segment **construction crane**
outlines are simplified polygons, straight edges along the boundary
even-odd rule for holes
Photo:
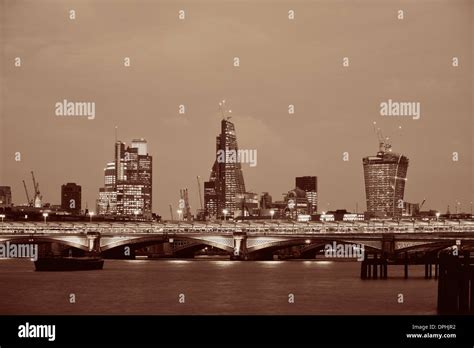
[[[419,208],[420,212],[422,208],[426,200],[427,199],[423,199],[422,203],[420,204]]]
[[[40,193],[39,187],[39,183],[37,183],[35,179],[34,173],[32,170],[31,173],[33,182],[34,190],[34,196],[33,201],[34,207],[41,208],[42,206],[42,197]]]
[[[197,176],[198,191],[199,195],[200,205],[201,209],[203,209],[203,204],[201,192],[200,188],[201,186],[200,180],[200,176]]]
[[[379,146],[379,151],[382,152],[391,152],[392,150],[392,146],[389,141],[389,137],[384,137],[382,132],[381,128],[376,128],[376,122],[373,122],[374,130],[378,138]]]
[[[27,202],[28,206],[32,206],[33,204],[31,200],[30,199],[27,188],[25,181],[23,180],[24,189],[26,194],[27,200]]]

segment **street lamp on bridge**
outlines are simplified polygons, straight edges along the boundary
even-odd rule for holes
[[[5,214],[0,214],[0,218],[2,219],[2,224],[4,222]]]
[[[271,220],[273,220],[273,215],[274,217],[275,211],[272,209],[270,210]]]
[[[44,222],[46,225],[48,215],[50,214],[46,213],[43,213],[42,215],[44,218]]]
[[[90,216],[90,222],[92,222],[92,218],[94,214],[95,213],[91,211],[87,214]]]

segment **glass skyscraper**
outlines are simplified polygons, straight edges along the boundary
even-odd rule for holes
[[[139,216],[146,218],[151,218],[152,212],[152,156],[148,155],[147,148],[147,143],[145,139],[133,139],[131,147],[126,147],[124,143],[120,141],[115,142],[115,153],[114,162],[109,163],[104,171],[104,187],[99,189],[98,209],[98,213],[102,215]]]
[[[403,209],[403,200],[409,160],[408,158],[400,154],[393,153],[389,144],[381,142],[376,156],[370,156],[363,158],[367,211],[371,217],[401,217]]]
[[[216,138],[216,159],[213,165],[209,181],[205,183],[205,203],[207,214],[211,217],[222,217],[224,209],[228,210],[226,216],[232,216],[239,208],[240,203],[238,197],[245,193],[245,185],[240,162],[228,160],[227,154],[224,161],[218,159],[223,157],[218,153],[229,153],[229,151],[238,151],[238,148],[234,124],[227,119],[222,119],[221,124],[221,132]]]

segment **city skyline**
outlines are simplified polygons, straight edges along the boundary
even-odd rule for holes
[[[115,139],[115,156],[120,159],[120,166],[122,169],[120,172],[116,170],[117,166],[116,161],[112,162],[108,162],[104,170],[104,178],[105,186],[100,189],[99,195],[94,205],[93,204],[94,210],[89,207],[87,209],[96,213],[104,215],[108,215],[108,213],[100,212],[101,198],[102,190],[113,189],[115,192],[117,189],[115,182],[121,182],[125,183],[127,175],[124,173],[133,172],[137,177],[139,167],[138,165],[138,158],[142,157],[148,162],[147,169],[152,161],[152,156],[148,153],[147,146],[147,140],[143,138],[131,140],[131,146],[125,147],[127,143],[120,140]],[[229,121],[230,118],[226,113],[221,120],[221,133],[216,138],[216,158],[212,167],[210,178],[210,181],[206,181],[201,184],[201,192],[204,196],[204,209],[209,209],[206,203],[206,184],[208,184],[216,182],[217,186],[217,173],[224,170],[218,168],[219,166],[225,168],[230,167],[234,168],[241,174],[236,174],[236,179],[244,174],[241,168],[242,163],[218,163],[219,152],[224,148],[238,150],[237,141],[235,134],[235,127],[233,123]],[[402,162],[406,162],[405,167],[399,177],[403,182],[399,189],[401,193],[397,193],[397,199],[393,198],[393,204],[391,205],[392,196],[390,195],[388,203],[384,203],[385,205],[389,205],[389,212],[395,207],[397,211],[396,216],[401,216],[402,209],[399,207],[397,208],[395,203],[401,198],[404,203],[413,204],[403,199],[405,188],[405,184],[408,179],[407,174],[408,160],[403,154],[392,153],[392,145],[388,143],[389,136],[382,141],[387,140],[387,143],[379,142],[379,150],[376,156],[371,155],[361,158],[362,170],[365,174],[364,182],[360,183],[365,187],[366,195],[364,201],[368,201],[372,198],[369,198],[368,181],[367,183],[368,178],[366,170],[366,163],[373,162],[376,157],[380,157],[379,160],[383,159],[389,163],[394,162],[397,168],[396,171],[398,173],[397,159],[403,159]],[[229,211],[228,214],[230,215],[233,205],[222,203],[216,203],[216,211],[214,212],[218,215],[210,214],[214,217],[218,217],[222,216],[222,210],[225,209]],[[463,209],[455,204],[449,208],[452,213],[470,212],[472,209],[472,201],[470,201],[469,206]],[[119,215],[132,215],[139,211],[139,215],[143,215],[143,208],[132,207],[129,213],[119,213],[114,210],[113,212]],[[348,209],[348,211],[352,211],[351,207],[338,206],[334,207],[327,207],[327,209],[323,208],[317,212],[340,209]],[[162,216],[166,219],[166,211],[160,212],[151,210],[149,207],[145,214],[150,218],[152,212]],[[370,208],[366,205],[365,211],[369,213],[374,213],[377,211],[383,211],[382,207],[374,208]],[[301,177],[295,176],[296,180],[295,188],[299,188],[297,182],[306,178],[310,178],[310,176],[303,176]],[[133,166],[128,165],[128,169],[125,162],[135,160],[137,163]],[[57,202],[47,202],[43,201],[43,203],[49,203],[55,205],[64,205],[61,198],[59,203],[55,204]],[[193,214],[197,215],[199,206],[196,206],[192,208]],[[235,194],[225,196],[225,192],[224,194],[226,203],[231,195],[234,199]],[[243,192],[241,194],[246,193],[243,176],[242,179]],[[115,194],[115,198],[114,209],[117,204],[117,191]],[[386,185],[390,186],[390,182],[385,182],[384,178],[382,186]],[[316,187],[317,175],[316,175],[314,180],[316,180],[312,185]],[[151,192],[152,186],[150,181],[148,191]],[[387,173],[387,181],[393,176]],[[354,212],[356,211],[361,212],[359,208],[355,206]],[[396,169],[394,168],[389,170],[391,174]],[[152,171],[148,174],[152,180]],[[226,186],[224,181],[219,186]],[[107,196],[105,200],[110,201],[110,197]],[[14,200],[12,198],[12,204],[17,205]],[[179,195],[176,200],[176,204],[179,201]],[[261,191],[262,194],[267,192],[265,191]],[[227,177],[224,172],[223,177]],[[219,190],[226,192],[222,188]],[[238,204],[234,206],[238,209]],[[446,211],[438,210],[443,213]],[[124,177],[125,178],[117,179],[120,177]],[[385,197],[380,200],[384,201]],[[108,206],[107,211],[111,208]],[[379,128],[377,132],[381,132]],[[231,138],[228,139],[230,133]],[[134,181],[138,181],[136,177]],[[287,189],[282,187],[282,190]],[[373,175],[378,176],[374,174],[369,174]],[[112,176],[112,181],[110,178]],[[281,195],[287,197],[283,194]]]
[[[6,62],[1,74],[5,81],[2,126],[0,183],[12,187],[14,203],[25,201],[21,179],[27,179],[31,170],[35,170],[45,201],[60,203],[60,184],[73,181],[82,186],[83,207],[94,208],[104,164],[110,161],[109,145],[114,139],[116,125],[120,139],[146,138],[154,158],[153,208],[155,212],[166,217],[169,203],[177,204],[180,188],[188,187],[192,210],[200,207],[194,177],[208,178],[215,135],[221,116],[216,105],[224,96],[233,110],[233,120],[239,129],[239,145],[243,148],[258,149],[259,161],[257,167],[243,166],[247,190],[255,193],[268,192],[278,201],[297,176],[316,175],[319,182],[319,210],[366,208],[361,159],[376,152],[377,138],[372,131],[372,121],[391,137],[395,151],[407,156],[411,161],[405,196],[407,202],[420,202],[426,198],[425,207],[445,212],[448,204],[453,212],[459,200],[461,210],[468,211],[472,198],[472,100],[469,22],[471,18],[465,1],[453,6],[444,2],[432,7],[429,13],[416,4],[403,5],[409,15],[401,30],[394,13],[396,6],[381,4],[376,7],[339,4],[327,8],[317,3],[295,6],[296,20],[288,24],[286,4],[273,6],[234,4],[232,15],[225,5],[187,6],[188,19],[181,23],[176,16],[178,8],[170,4],[148,4],[132,9],[120,1],[112,10],[103,4],[77,5],[78,21],[88,21],[80,33],[58,14],[69,9],[66,4],[57,4],[54,9],[28,2],[29,12],[13,4],[3,4],[10,16],[2,23]],[[54,104],[65,99],[93,101],[97,104],[94,119],[55,116]],[[379,104],[390,100],[417,101],[421,103],[421,117],[417,119],[379,115]],[[345,27],[351,28],[351,35],[323,35],[324,31],[338,33],[341,23],[330,18],[338,18],[342,7]],[[52,17],[47,27],[40,24],[40,14]],[[123,29],[121,19],[125,14],[133,27]],[[21,69],[12,63],[17,56],[24,58]],[[460,66],[452,68],[452,56],[460,57]],[[123,66],[123,57],[131,57],[130,69]],[[233,59],[240,56],[240,68],[233,67]],[[459,162],[452,162],[453,151],[459,153]],[[351,58],[348,68],[342,65],[345,56]],[[349,161],[343,161],[344,152],[349,152]],[[289,104],[294,105],[294,114],[289,114]],[[16,152],[21,153],[21,161],[15,161]],[[185,113],[180,115],[180,105],[185,106]],[[75,45],[62,44],[72,39]],[[440,48],[446,54],[436,55]]]
[[[212,342],[254,343],[259,345],[311,343],[417,344],[471,344],[474,291],[474,0],[225,0],[47,0],[0,0],[0,279],[0,315],[6,346],[39,342],[86,344],[97,343],[138,345],[143,341],[197,344],[210,327],[217,332]],[[105,334],[104,323],[110,319],[115,331]],[[262,334],[267,323],[279,334]]]

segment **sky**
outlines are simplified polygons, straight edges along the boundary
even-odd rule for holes
[[[208,179],[215,156],[215,138],[220,129],[219,101],[225,98],[232,113],[240,149],[257,150],[257,166],[242,165],[247,190],[258,193],[270,192],[274,200],[282,200],[282,194],[293,188],[295,176],[314,175],[318,177],[319,210],[366,208],[362,158],[377,153],[378,143],[373,122],[389,137],[395,152],[404,154],[410,160],[405,196],[407,202],[426,202],[424,207],[445,212],[447,207],[468,211],[473,200],[473,31],[473,2],[468,0],[398,1],[362,0],[344,1],[182,1],[0,0],[0,185],[11,186],[15,205],[27,203],[21,180],[26,180],[32,192],[30,171],[34,170],[44,201],[59,205],[61,184],[74,181],[82,186],[83,204],[94,210],[106,163],[113,159],[116,125],[118,139],[128,144],[135,138],[146,138],[153,161],[153,211],[169,218],[168,204],[177,205],[180,188],[188,187],[192,211],[199,207],[196,176]],[[96,118],[56,116],[55,103],[65,100],[76,102],[95,102]],[[380,104],[389,100],[420,103],[420,118],[380,115]],[[459,65],[453,68],[452,57],[458,57]],[[185,11],[185,20],[178,18],[180,9]],[[124,67],[124,57],[129,57],[131,65]],[[287,113],[289,104],[294,105],[294,114]],[[288,10],[294,10],[294,20],[288,18]],[[21,58],[21,67],[15,66],[15,57]],[[349,57],[349,66],[343,66],[343,57]],[[179,105],[185,105],[185,114],[179,114]],[[234,57],[239,57],[240,66],[234,67]],[[75,19],[70,19],[70,9],[75,11]],[[21,153],[21,160],[16,162],[16,152]],[[405,18],[398,19],[400,9]]]

